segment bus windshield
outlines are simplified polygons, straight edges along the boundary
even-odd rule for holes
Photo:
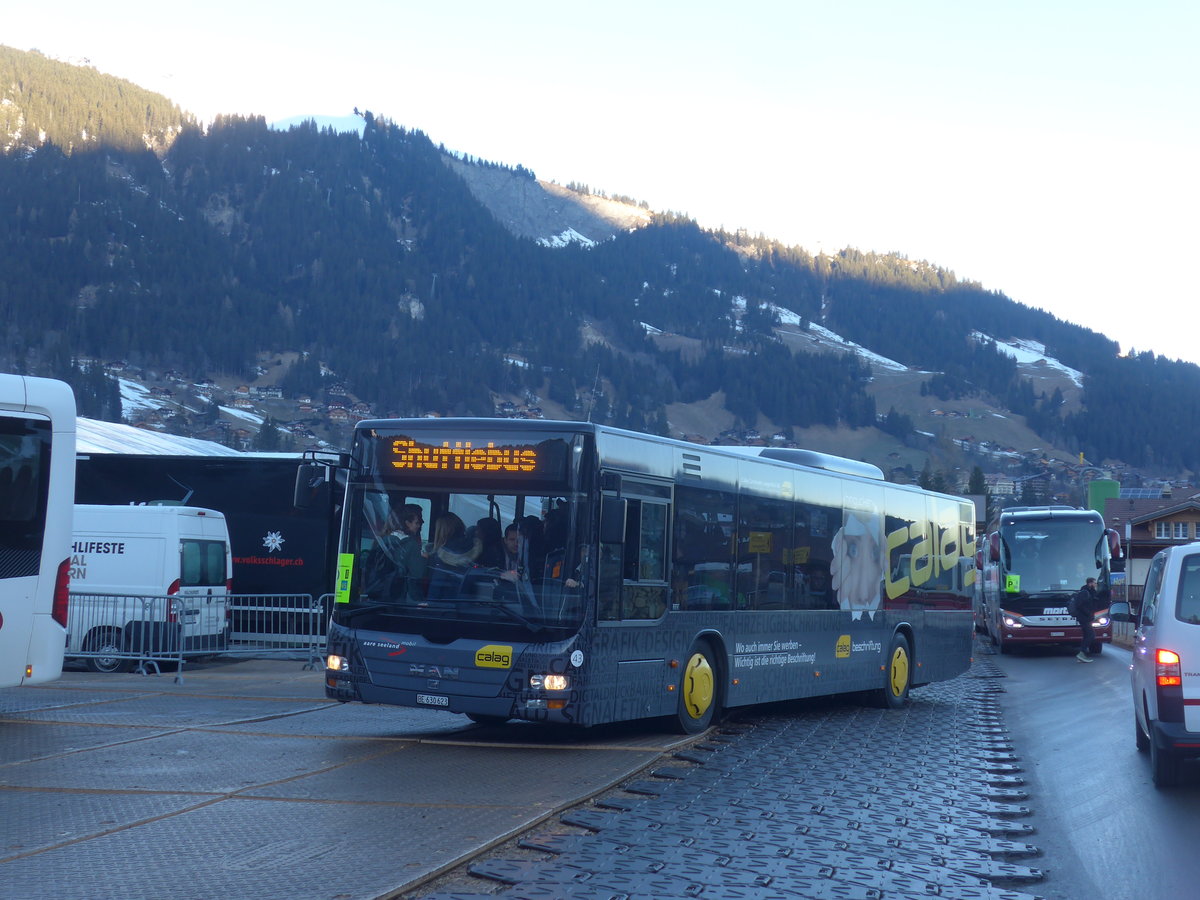
[[[1007,571],[1020,577],[1020,591],[1027,593],[1072,590],[1080,588],[1087,577],[1097,575],[1098,544],[1104,536],[1103,526],[1100,522],[1044,519],[1039,521],[1025,521],[1003,527],[1002,534]]]
[[[346,624],[402,632],[416,632],[443,640],[497,634],[498,628],[514,639],[555,630],[576,630],[581,622],[590,579],[588,571],[590,530],[580,526],[588,521],[581,499],[569,494],[539,495],[382,489],[377,483],[351,485],[342,548],[354,549],[349,593],[338,597],[334,615]]]

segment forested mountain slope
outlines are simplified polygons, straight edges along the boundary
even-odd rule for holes
[[[72,377],[75,360],[121,360],[198,379],[218,375],[248,378],[264,350],[298,360],[282,381],[288,391],[320,392],[335,380],[379,414],[493,414],[498,398],[536,394],[566,413],[648,430],[676,432],[667,410],[716,407],[742,428],[882,428],[903,442],[912,423],[877,406],[870,355],[825,351],[792,339],[814,322],[921,375],[922,392],[947,400],[968,398],[1023,418],[1046,443],[1093,458],[1185,470],[1200,466],[1200,368],[1146,354],[1123,360],[1110,339],[966,282],[934,264],[854,250],[816,257],[766,238],[706,231],[688,219],[627,205],[627,217],[561,187],[539,185],[530,171],[452,158],[423,134],[366,112],[362,137],[306,125],[274,131],[260,118],[224,117],[204,131],[168,101],[84,68],[64,81],[61,63],[5,49],[2,54],[0,216],[0,310],[5,326],[0,368]],[[1081,401],[1070,405],[1038,388],[992,340],[1037,340],[1053,358],[1085,374]],[[547,203],[536,219],[505,206],[505,198],[535,193],[565,197],[561,222]],[[544,245],[570,228],[589,240]]]

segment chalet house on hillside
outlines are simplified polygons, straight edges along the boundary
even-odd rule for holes
[[[1103,513],[1106,525],[1117,530],[1125,546],[1127,582],[1138,597],[1144,584],[1150,561],[1158,551],[1169,545],[1200,540],[1200,493],[1183,498],[1166,498],[1144,499],[1112,498],[1106,499]]]

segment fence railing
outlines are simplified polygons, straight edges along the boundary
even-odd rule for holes
[[[327,626],[332,609],[333,594],[325,594],[314,599],[311,594],[296,595],[231,595],[229,605],[230,625],[229,646],[225,653],[251,656],[306,653],[309,657],[305,667],[315,667],[321,660],[325,646]]]
[[[306,657],[305,668],[317,668],[323,654],[332,594],[314,598],[310,595],[136,595],[71,592],[69,600],[66,658],[84,661],[88,668],[97,672],[160,672],[164,666],[175,667],[176,682],[182,682],[184,661],[212,655],[274,656],[281,655]]]

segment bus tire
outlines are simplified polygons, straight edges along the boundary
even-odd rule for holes
[[[1011,644],[1007,642],[1003,639],[1003,635],[999,628],[992,635],[992,641],[997,652],[1001,654],[1007,654],[1011,652]]]
[[[707,729],[714,721],[719,705],[719,680],[712,647],[707,641],[695,641],[685,659],[678,686],[678,701],[676,719],[677,729],[684,734],[698,734]]]
[[[886,709],[901,709],[907,701],[912,682],[912,659],[909,641],[904,634],[897,632],[892,639],[883,666],[883,684],[877,694],[880,707]]]
[[[135,661],[118,656],[122,651],[121,632],[117,629],[106,628],[96,630],[90,633],[84,643],[84,651],[99,655],[86,658],[85,664],[88,669],[94,672],[107,674],[128,672],[132,670]]]

